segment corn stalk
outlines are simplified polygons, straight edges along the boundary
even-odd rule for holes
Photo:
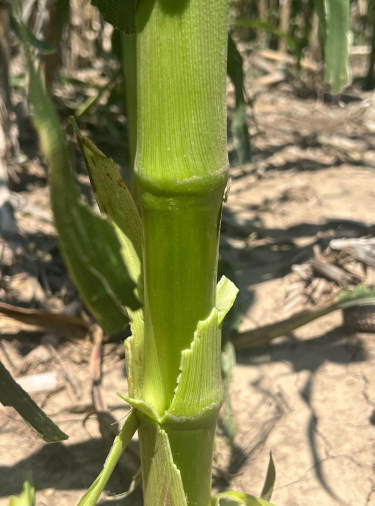
[[[175,2],[143,0],[139,3],[137,16],[138,102],[138,138],[135,174],[141,206],[144,243],[143,259],[145,328],[144,339],[144,376],[140,399],[128,399],[138,410],[145,505],[180,504],[208,505],[211,497],[211,466],[216,419],[223,400],[220,361],[220,301],[226,289],[236,293],[227,281],[222,284],[216,298],[216,280],[221,207],[228,176],[226,140],[225,82],[226,78],[227,0],[196,0]],[[234,300],[230,296],[229,306],[222,310],[227,311]]]
[[[129,395],[123,398],[132,405],[138,421],[145,505],[187,505],[208,506],[211,501],[211,468],[216,421],[223,399],[223,389],[221,376],[220,326],[237,293],[235,286],[224,277],[216,288],[219,232],[222,202],[228,176],[226,141],[225,83],[226,77],[226,2],[192,0],[188,5],[183,2],[175,5],[145,0],[139,4],[137,20],[137,64],[138,130],[135,177],[141,210],[142,255],[137,248],[127,256],[142,261],[141,269],[129,273],[140,283],[139,295],[144,304],[140,314],[131,314],[133,335],[126,343]],[[118,212],[119,188],[110,182],[117,179],[113,165],[92,143],[76,132],[85,158],[99,207],[124,234],[132,222],[139,233],[139,223],[132,218],[125,221]],[[108,478],[109,470],[105,468],[103,474],[82,499],[80,505],[93,504]]]

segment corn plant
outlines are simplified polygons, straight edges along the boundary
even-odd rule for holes
[[[30,98],[35,123],[49,170],[51,201],[63,256],[81,296],[97,321],[109,333],[119,331],[130,322],[132,336],[125,341],[128,394],[118,393],[130,405],[131,410],[99,476],[79,502],[79,506],[91,506],[96,503],[120,457],[136,431],[139,436],[145,506],[204,506],[226,504],[269,505],[275,471],[271,464],[261,500],[245,493],[227,492],[211,497],[211,473],[216,423],[224,397],[221,370],[221,325],[237,294],[237,288],[225,276],[216,284],[221,211],[228,179],[228,164],[226,142],[227,0],[153,0],[95,1],[105,19],[126,33],[132,33],[137,47],[137,146],[134,164],[139,210],[113,161],[105,156],[72,122],[76,138],[82,152],[102,217],[97,215],[81,200],[76,187],[63,131],[34,67],[28,32],[22,24],[19,2],[14,0],[14,12],[19,21],[30,78]]]

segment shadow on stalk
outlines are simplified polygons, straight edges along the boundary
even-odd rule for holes
[[[167,14],[171,16],[178,15],[182,14],[186,9],[187,8],[189,3],[190,3],[190,0],[159,0],[160,5],[162,10]]]
[[[144,29],[148,22],[155,5],[155,2],[158,1],[162,10],[168,15],[172,16],[180,15],[185,11],[189,4],[191,0],[153,0],[149,2],[139,2],[137,9],[137,31],[141,32]]]

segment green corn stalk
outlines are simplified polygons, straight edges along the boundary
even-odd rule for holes
[[[337,93],[350,83],[350,75],[348,59],[352,37],[350,29],[350,4],[349,0],[315,0],[315,6],[319,19],[319,32],[325,64],[324,79],[326,83],[330,84],[333,92]]]
[[[126,344],[129,385],[129,397],[125,397],[137,414],[141,454],[145,505],[163,504],[209,506],[211,499],[211,466],[216,422],[223,399],[220,328],[223,318],[234,302],[237,290],[231,282],[224,277],[216,288],[219,231],[223,196],[227,181],[225,93],[226,67],[226,2],[193,0],[175,13],[176,6],[144,0],[138,8],[137,60],[138,132],[135,174],[142,216],[142,289],[144,331],[133,326],[133,334]],[[112,184],[116,179],[110,160],[104,158],[95,146],[77,132],[99,206],[124,234],[135,219],[124,220],[123,213],[118,213],[117,186]],[[80,502],[80,506],[94,503],[108,478],[109,469],[105,467],[102,475]],[[215,68],[205,62],[207,55],[215,64]],[[206,29],[206,19],[214,22]],[[149,84],[161,81],[155,89]],[[186,69],[185,61],[190,63],[191,68]]]
[[[227,0],[154,1],[142,0],[138,5],[137,21],[138,111],[138,137],[135,173],[142,216],[144,243],[143,255],[145,328],[144,341],[144,377],[141,399],[129,400],[139,410],[139,429],[145,505],[166,504],[207,506],[211,496],[211,467],[216,420],[223,400],[220,361],[220,308],[223,289],[232,293],[222,311],[226,312],[232,304],[236,290],[227,282],[222,283],[216,296],[216,279],[221,208],[228,175],[225,98],[227,38]],[[155,454],[155,443],[161,450]]]
[[[144,0],[138,4],[137,62],[138,130],[135,175],[142,217],[142,290],[144,330],[133,325],[133,335],[126,343],[129,384],[129,396],[124,399],[131,404],[137,415],[141,454],[145,505],[187,505],[208,506],[211,501],[211,468],[216,421],[223,399],[220,328],[223,318],[234,302],[237,290],[231,282],[224,277],[216,287],[219,233],[223,196],[228,176],[226,145],[225,85],[226,75],[226,0],[213,0],[172,3]],[[112,174],[108,167],[111,162],[103,159],[94,146],[77,132],[99,206],[125,234],[131,220],[120,225],[121,216],[115,216],[118,206],[110,204],[118,191],[103,174]],[[94,504],[108,476],[109,470],[106,465],[101,476],[81,501],[80,506]]]

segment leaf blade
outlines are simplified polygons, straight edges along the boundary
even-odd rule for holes
[[[40,138],[42,151],[49,167],[49,179],[51,202],[59,237],[59,242],[65,262],[82,298],[100,325],[109,333],[114,333],[123,329],[129,322],[124,305],[134,310],[139,308],[140,304],[134,292],[136,285],[130,278],[122,257],[120,243],[115,231],[108,220],[96,214],[80,199],[71,168],[70,160],[63,132],[53,106],[42,85],[41,80],[34,67],[26,29],[19,18],[21,33],[30,79],[30,101],[33,107],[34,122]],[[17,13],[18,2],[14,1]]]
[[[14,408],[30,426],[34,428],[43,440],[50,444],[68,439],[68,437],[44,412],[33,400],[26,391],[23,390],[13,378],[0,361],[0,402],[5,406],[10,406]]]
[[[108,217],[117,229],[118,235],[123,248],[123,256],[130,274],[135,282],[138,282],[141,275],[142,237],[142,225],[139,213],[133,198],[123,179],[115,162],[99,150],[91,140],[81,134],[75,121],[72,117],[71,122],[79,146],[86,163],[86,167],[89,175],[92,186],[100,211]]]
[[[270,451],[270,458],[268,467],[265,481],[261,494],[261,498],[267,501],[271,499],[273,491],[276,478],[276,470],[274,462],[272,457],[272,453]]]
[[[102,471],[80,500],[77,506],[95,506],[118,462],[137,429],[139,425],[135,410],[131,410],[124,424],[120,433],[116,438],[106,460]]]

